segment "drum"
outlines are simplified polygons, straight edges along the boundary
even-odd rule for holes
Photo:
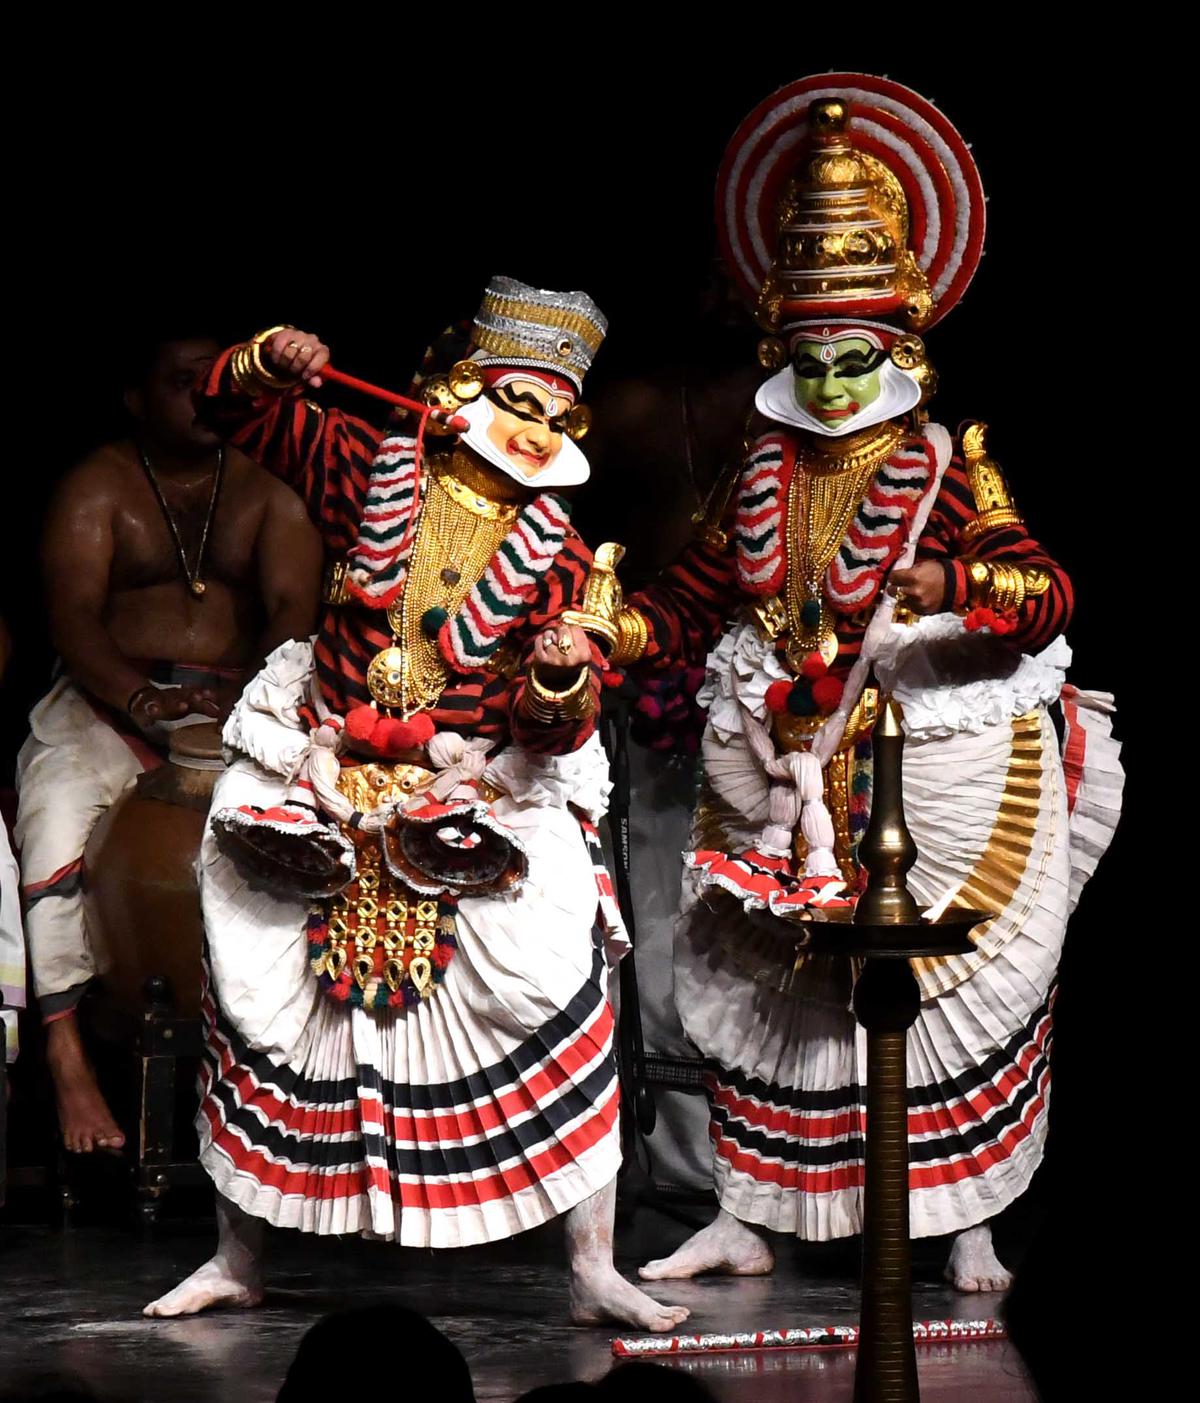
[[[181,726],[170,733],[168,762],[141,775],[135,785],[101,818],[90,836],[84,854],[86,922],[105,994],[120,1007],[139,1016],[146,1005],[145,986],[150,977],[164,977],[169,983],[178,1017],[199,1017],[203,928],[195,868],[213,788],[223,768],[218,722]]]

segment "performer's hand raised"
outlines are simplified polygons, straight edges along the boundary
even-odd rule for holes
[[[933,561],[921,561],[906,569],[894,569],[889,576],[887,589],[896,599],[898,604],[916,614],[933,614],[941,611],[945,605],[945,577],[940,563]]]
[[[533,661],[539,672],[552,674],[556,672],[573,671],[591,662],[591,650],[587,635],[582,628],[559,622],[541,631],[534,643]]]
[[[328,348],[316,335],[292,329],[283,329],[263,344],[263,351],[270,365],[282,375],[295,377],[317,389],[322,383],[320,372],[330,359]]]

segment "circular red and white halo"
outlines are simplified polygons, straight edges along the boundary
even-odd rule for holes
[[[976,164],[963,138],[945,116],[919,94],[889,79],[858,73],[828,73],[804,78],[782,87],[758,105],[740,125],[725,152],[717,180],[717,225],[723,254],[739,288],[749,302],[755,303],[774,256],[777,203],[784,184],[802,159],[807,143],[807,112],[812,101],[840,96],[850,103],[853,144],[884,162],[900,181],[908,201],[910,221],[909,243],[930,284],[935,309],[927,327],[939,321],[960,298],[974,275],[982,253],[985,224],[985,200]]]

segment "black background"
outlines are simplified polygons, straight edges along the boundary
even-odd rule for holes
[[[724,19],[757,28],[742,39],[694,11],[660,37],[606,12],[493,14],[483,32],[460,20],[414,35],[404,19],[366,21],[357,32],[305,27],[281,13],[276,36],[254,45],[233,25],[199,43],[188,31],[107,33],[102,57],[80,33],[21,127],[12,158],[25,177],[13,291],[32,294],[34,314],[18,338],[7,473],[23,492],[23,508],[4,524],[4,608],[18,645],[5,695],[6,770],[49,666],[35,569],[39,516],[55,479],[90,446],[122,431],[113,351],[128,330],[152,318],[207,324],[232,340],[279,320],[319,331],[343,368],[401,388],[429,339],[450,320],[472,314],[488,276],[499,271],[542,286],[587,288],[610,318],[611,331],[592,377],[610,381],[680,357],[679,328],[714,250],[713,183],[723,147],[744,115],[772,89],[802,74],[834,68],[883,72],[937,103],[973,146],[989,201],[986,255],[965,300],[926,340],[942,380],[933,415],[952,428],[965,416],[990,423],[989,443],[1032,530],[1073,574],[1079,603],[1070,631],[1076,684],[1116,691],[1130,777],[1123,828],[1072,924],[1062,968],[1048,1188],[1040,1191],[1063,1254],[1048,1270],[1087,1278],[1100,1250],[1120,1252],[1127,1163],[1151,1152],[1159,1134],[1125,1079],[1142,1079],[1148,972],[1130,978],[1128,882],[1138,872],[1133,839],[1152,841],[1158,819],[1148,805],[1150,667],[1143,635],[1145,601],[1127,570],[1139,460],[1120,419],[1127,380],[1113,373],[1115,324],[1137,325],[1137,279],[1114,259],[1132,225],[1130,166],[1118,135],[1156,90],[1153,71],[1048,36],[995,32],[937,50],[887,38],[841,44],[788,37],[787,13],[749,8]],[[896,34],[915,34],[922,16],[896,13]],[[602,509],[639,512],[635,494]],[[592,541],[585,497],[575,521]],[[1083,1204],[1099,1208],[1097,1239]]]

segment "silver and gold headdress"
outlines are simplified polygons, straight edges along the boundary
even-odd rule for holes
[[[531,287],[511,278],[495,276],[488,286],[471,332],[473,342],[484,354],[471,357],[478,364],[538,368],[567,378],[581,393],[582,381],[607,331],[607,321],[590,297],[582,292],[557,292]]]

